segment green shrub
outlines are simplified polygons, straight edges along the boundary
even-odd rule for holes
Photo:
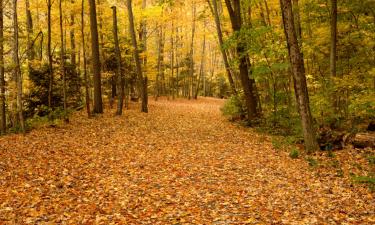
[[[236,96],[231,96],[225,103],[221,110],[224,116],[225,116],[231,120],[237,120],[245,118],[245,114],[246,114],[241,101],[240,97]]]
[[[308,162],[309,166],[314,167],[318,166],[318,161],[315,159],[311,157],[307,157],[306,160]]]
[[[299,153],[298,149],[294,148],[290,151],[289,156],[293,159],[295,159],[299,157]]]

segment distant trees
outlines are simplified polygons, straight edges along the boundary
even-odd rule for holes
[[[47,116],[50,122],[73,110],[86,106],[87,114],[102,113],[108,98],[110,107],[117,98],[116,114],[122,114],[123,104],[128,109],[128,100],[141,101],[141,112],[148,112],[148,93],[157,97],[167,96],[168,100],[177,97],[193,99],[205,96],[224,98],[234,96],[229,102],[242,119],[249,121],[251,125],[265,126],[272,131],[295,136],[300,141],[302,134],[307,150],[317,149],[315,138],[325,129],[348,130],[374,119],[372,93],[374,88],[373,25],[374,18],[373,1],[321,1],[275,0],[249,1],[242,0],[170,1],[126,0],[127,9],[113,8],[105,1],[88,0],[89,8],[73,0],[62,0],[57,4],[50,0],[43,3],[36,0],[25,0],[14,14],[14,1],[0,1],[0,133],[24,130],[21,126],[20,111],[28,125],[35,118]],[[75,16],[76,12],[81,12],[81,21]],[[85,16],[90,16],[90,24],[84,21]],[[116,16],[125,13],[127,18]]]

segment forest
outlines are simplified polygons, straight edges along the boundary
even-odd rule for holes
[[[375,2],[371,0],[214,0],[0,0],[0,224],[43,224],[47,222],[69,224],[283,224],[374,224],[375,155]]]

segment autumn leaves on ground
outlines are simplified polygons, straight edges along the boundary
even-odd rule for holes
[[[54,127],[39,128],[26,135],[11,135],[0,138],[0,224],[247,224],[340,224],[371,224],[374,220],[374,200],[368,189],[360,185],[354,185],[346,179],[333,176],[318,176],[303,159],[292,160],[286,152],[275,150],[269,142],[269,138],[253,131],[227,122],[218,111],[224,101],[208,98],[195,101],[182,100],[170,101],[163,99],[157,102],[150,101],[150,114],[140,114],[135,104],[120,117],[113,116],[114,111],[88,120],[82,112],[72,116],[71,124]]]

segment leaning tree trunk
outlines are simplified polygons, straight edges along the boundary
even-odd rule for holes
[[[295,81],[295,92],[298,93],[298,103],[301,119],[306,150],[309,152],[312,152],[319,149],[313,124],[309,103],[309,97],[307,87],[303,57],[300,48],[298,41],[294,24],[294,20],[292,8],[291,0],[280,0],[281,9],[282,13],[284,28],[289,53],[289,57]]]
[[[144,87],[147,83],[147,79],[143,80],[142,68],[138,51],[138,47],[136,37],[134,25],[134,18],[132,8],[132,1],[130,0],[126,0],[128,12],[129,25],[132,42],[133,47],[134,49],[134,53],[133,55],[136,66],[137,77],[138,83],[138,87],[142,102],[141,111],[146,113],[148,112],[147,99],[148,101],[147,88]]]
[[[100,63],[98,32],[97,20],[96,9],[96,5],[95,0],[89,0],[90,10],[90,23],[91,37],[92,59],[93,80],[94,86],[94,107],[93,112],[96,113],[103,113],[102,93],[101,92],[101,74]]]
[[[3,20],[3,0],[0,0],[0,135],[5,134],[6,130],[6,115],[5,94],[5,86],[4,67],[4,35],[3,37],[4,32],[3,25],[4,25]]]
[[[20,63],[18,53],[18,49],[19,45],[18,40],[18,25],[17,4],[17,0],[13,0],[13,44],[12,48],[13,56],[13,66],[14,64],[13,74],[16,81],[17,91],[17,111],[19,122],[20,128],[23,133],[25,132],[25,128],[23,112],[22,88],[22,80],[20,68]]]
[[[218,38],[219,43],[221,52],[223,58],[224,64],[231,89],[233,95],[237,95],[237,93],[233,79],[232,71],[231,70],[229,63],[228,57],[226,52],[224,48],[223,34],[222,33],[221,24],[219,15],[218,11],[217,0],[212,0],[213,4],[212,3],[213,7],[212,8],[209,0],[208,1],[209,5],[211,9],[213,15],[214,15],[216,27]]]
[[[83,50],[82,48],[83,54],[83,68],[85,88],[85,93],[86,109],[88,117],[90,117],[91,116],[90,105],[89,83],[89,82],[87,74],[87,67],[86,48],[85,40],[84,25],[85,25],[84,20],[84,1],[86,0],[82,0],[81,11],[81,34],[82,42]]]
[[[123,103],[124,89],[124,85],[123,83],[124,79],[123,74],[121,70],[121,54],[119,46],[118,32],[117,23],[117,16],[116,7],[114,6],[112,7],[113,13],[113,28],[114,40],[116,59],[117,66],[116,70],[117,86],[117,90],[119,90],[118,99],[117,111],[116,114],[118,115],[122,115]]]
[[[253,121],[259,114],[257,106],[258,106],[257,100],[257,96],[255,86],[255,81],[249,78],[249,66],[247,62],[247,55],[245,49],[245,44],[240,39],[238,44],[237,42],[236,52],[239,59],[239,64],[240,78],[241,82],[244,92],[246,102],[248,119],[249,122]],[[239,0],[233,0],[233,7],[230,0],[225,0],[226,5],[230,16],[232,27],[235,32],[239,32],[242,28],[241,9]]]

